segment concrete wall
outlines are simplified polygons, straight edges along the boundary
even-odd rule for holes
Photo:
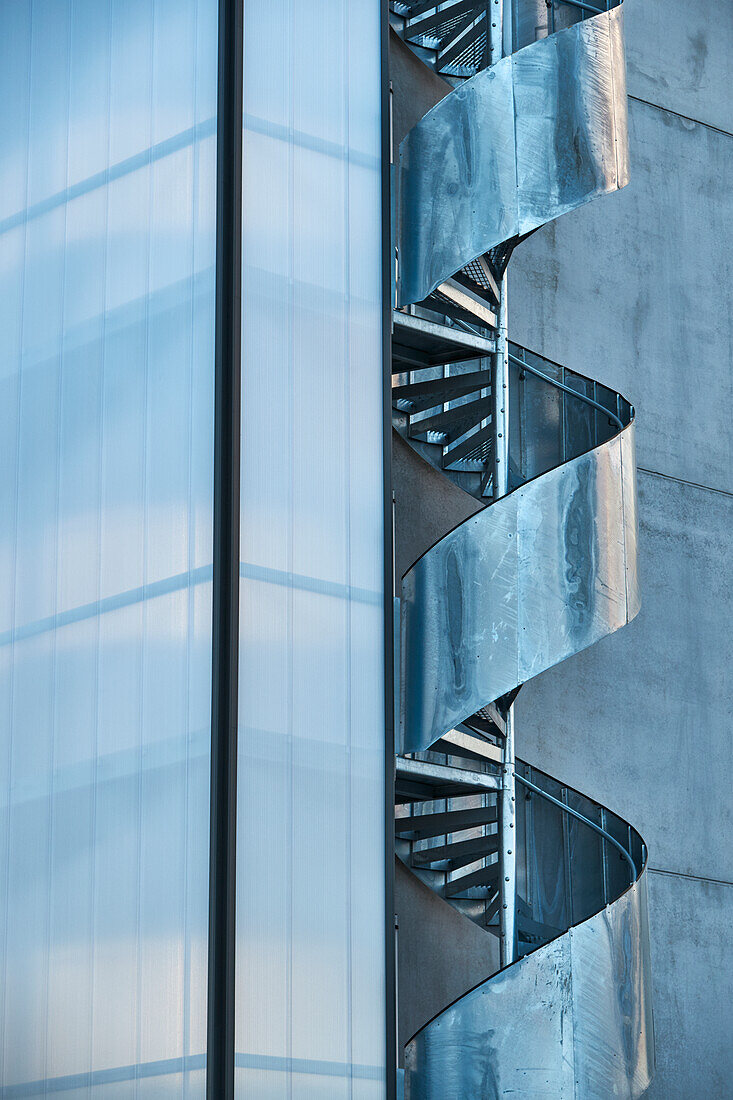
[[[510,266],[510,332],[514,340],[624,392],[637,407],[643,607],[631,626],[525,686],[517,703],[517,754],[611,807],[641,830],[651,850],[649,883],[658,1066],[648,1100],[720,1100],[733,1094],[733,988],[730,965],[733,918],[733,801],[731,797],[733,704],[733,601],[730,546],[733,527],[733,383],[730,312],[733,151],[730,59],[733,54],[733,4],[728,0],[626,0],[626,19],[632,179],[626,191],[591,204],[537,233],[517,250]]]

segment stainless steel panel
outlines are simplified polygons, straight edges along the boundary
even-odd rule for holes
[[[636,512],[632,422],[612,440],[527,484],[466,521],[423,555],[403,579],[401,639],[402,659],[402,752],[424,750],[442,735],[489,702],[624,625],[638,612],[635,521]],[[622,454],[626,455],[626,477],[622,478]]]
[[[440,102],[407,134],[400,146],[398,239],[399,245],[398,303],[405,304],[422,300],[443,281],[488,249],[540,226],[602,193],[616,190],[627,182],[627,129],[621,10],[617,8],[535,42],[478,74]]]
[[[401,752],[422,751],[485,705],[624,625],[638,612],[636,495],[632,412],[616,393],[542,360],[537,368],[603,406],[591,412],[570,398],[514,368],[516,396],[509,408],[513,492],[464,522],[421,557],[403,579],[401,627]],[[645,885],[638,880],[617,902],[569,929],[626,887],[606,858],[616,827],[640,859],[639,834],[586,797],[562,788],[551,814],[545,805],[516,807],[518,872],[525,888],[518,913],[526,958],[470,991],[422,1028],[406,1048],[406,1095],[414,1100],[517,1095],[568,1100],[638,1097],[648,1087],[654,1069]],[[625,75],[620,10],[581,21],[583,13],[568,3],[550,10],[550,27],[531,26],[536,6],[522,5],[522,41],[579,21],[547,39],[538,40],[469,81],[435,107],[407,136],[400,147],[399,303],[417,302],[478,255],[527,232],[628,181]],[[561,816],[575,807],[587,817],[584,824]],[[603,828],[611,817],[604,842],[587,826]],[[494,425],[499,443],[507,429]]]
[[[516,491],[518,554],[518,682],[524,682],[626,624],[627,615],[620,458],[620,441],[618,436],[605,445],[551,471]]]
[[[475,988],[431,1021],[407,1044],[405,1054],[405,1100],[498,1100],[512,1094],[531,1100],[550,1097],[556,1100],[573,1097],[573,1060],[567,1056],[572,1047],[572,988],[567,976],[572,962],[568,938],[559,938]]]
[[[617,189],[615,139],[614,92],[611,46],[612,28],[621,42],[621,15],[619,11],[585,21],[520,51],[512,57],[516,124],[519,233],[527,232],[599,195]]]
[[[439,103],[409,132],[400,145],[398,182],[399,190],[399,258],[398,305],[418,301],[488,248],[516,235],[518,221],[516,152],[513,95],[514,91],[511,58],[507,58],[461,86]]]
[[[646,893],[644,880],[635,883],[619,901],[471,991],[422,1028],[406,1047],[406,1097],[410,1100],[496,1100],[514,1093],[528,1100],[607,1100],[611,1096],[626,1100],[639,1097],[649,1085],[654,1068]]]
[[[475,711],[518,683],[517,590],[517,529],[514,497],[509,497],[463,523],[420,558],[403,579],[401,610],[401,698],[400,752],[412,752],[424,749]]]
[[[650,1084],[654,1071],[654,1043],[646,881],[644,876],[625,895],[592,918],[570,931],[571,968],[573,993],[573,1050],[577,1096],[589,1100],[605,1100],[610,1096],[624,1100],[640,1096]]]

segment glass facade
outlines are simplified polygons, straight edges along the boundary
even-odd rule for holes
[[[217,40],[217,0],[11,0],[0,11],[0,1097],[203,1097],[205,1093],[211,707]],[[241,1097],[379,1097],[385,1092],[384,749],[380,8],[377,0],[245,0],[240,667],[236,1090]]]
[[[216,87],[217,28],[215,0],[14,0],[0,6],[0,837],[0,1079],[3,1096],[202,1096],[206,1020],[211,623]]]
[[[380,4],[375,0],[245,0],[244,76],[240,702],[237,870],[237,1095],[254,1099],[383,1097],[385,1073],[384,904],[384,702],[380,87]]]

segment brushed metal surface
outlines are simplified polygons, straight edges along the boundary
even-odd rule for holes
[[[497,1100],[513,1094],[528,1100],[635,1100],[648,1088],[654,1069],[646,884],[642,878],[612,905],[473,989],[423,1027],[406,1046],[405,1097],[410,1100]]]
[[[620,6],[533,43],[477,74],[433,107],[401,142],[399,156],[398,240],[399,250],[398,305],[421,301],[441,283],[488,249],[528,232],[600,195],[623,187],[628,180],[628,140],[622,19]]]
[[[402,691],[400,746],[402,752],[419,752],[484,706],[548,668],[582,650],[629,622],[639,610],[636,551],[636,493],[632,422],[611,440],[527,483],[464,522],[423,555],[403,578],[401,627]]]
[[[422,752],[483,707],[628,623],[639,611],[636,480],[633,410],[622,397],[521,348],[510,396],[510,484],[517,487],[452,530],[415,563],[402,579],[399,753]],[[647,1089],[655,1068],[645,878],[638,878],[628,890],[592,833],[579,837],[556,815],[574,811],[556,800],[554,827],[547,831],[548,813],[539,806],[521,814],[524,837],[563,838],[560,844],[534,846],[535,868],[523,872],[537,889],[536,907],[523,914],[529,944],[544,943],[461,997],[422,1028],[406,1046],[405,1096],[412,1100],[523,1097],[533,1100],[634,1100]],[[545,15],[531,2],[517,26],[520,44],[540,30],[541,15],[551,32],[468,80],[439,102],[406,136],[400,146],[398,185],[399,306],[419,302],[473,259],[629,182],[626,81],[620,6],[586,20],[572,5],[551,6]],[[623,835],[640,867],[644,849],[637,832],[597,804],[588,811]],[[579,399],[610,401],[599,414]],[[558,876],[570,875],[558,909]],[[587,799],[574,791],[581,820]],[[560,30],[567,18],[582,20]]]

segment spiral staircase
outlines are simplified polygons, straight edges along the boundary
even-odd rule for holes
[[[393,331],[393,425],[421,462],[439,469],[472,504],[465,518],[424,551],[402,577],[400,599],[398,754],[396,765],[396,851],[407,867],[446,903],[499,939],[501,967],[426,1022],[405,1046],[404,1094],[412,1100],[468,1100],[509,1096],[577,1100],[640,1097],[652,1080],[654,1060],[643,840],[630,825],[597,803],[515,758],[513,702],[521,684],[630,622],[639,609],[636,561],[636,498],[633,408],[621,395],[508,340],[506,268],[514,248],[531,232],[591,199],[622,188],[628,180],[625,77],[620,3],[572,0],[450,0],[441,4],[391,0],[392,29],[443,82],[434,106],[408,131],[394,154],[395,303]]]

